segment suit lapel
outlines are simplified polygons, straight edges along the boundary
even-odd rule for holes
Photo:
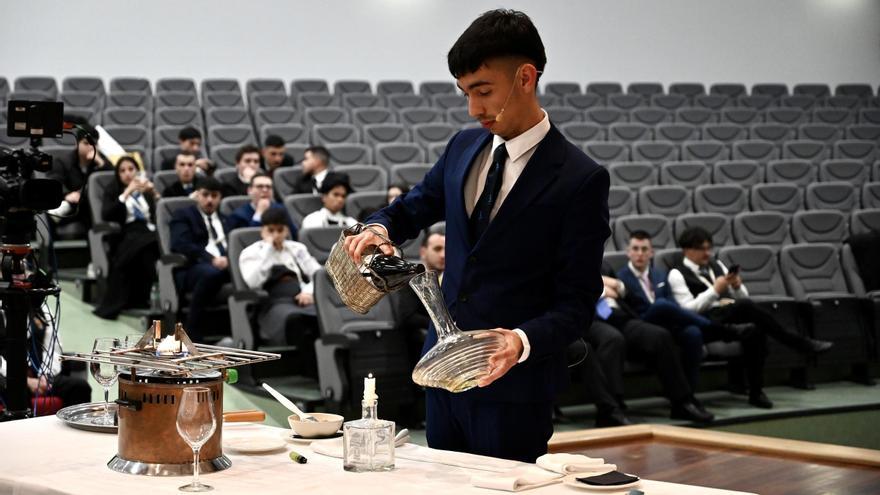
[[[477,139],[462,152],[461,159],[459,163],[464,165],[457,168],[454,172],[452,179],[452,191],[458,191],[458,200],[453,203],[454,209],[451,213],[455,216],[455,222],[452,222],[461,230],[461,235],[471,243],[470,235],[468,231],[468,218],[464,194],[464,185],[477,157],[483,149],[491,140],[493,135],[487,131],[484,135]]]

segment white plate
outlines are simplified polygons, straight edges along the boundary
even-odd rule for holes
[[[263,436],[257,436],[255,437],[239,437],[227,438],[223,440],[223,446],[224,450],[230,450],[237,453],[248,454],[256,454],[272,452],[285,448],[286,444],[281,439]]]
[[[310,438],[300,437],[290,430],[285,430],[281,432],[280,436],[284,441],[304,445],[308,445],[314,441],[329,440],[335,439],[341,437],[342,432],[340,431],[333,435],[328,437],[322,437]]]
[[[574,474],[566,476],[563,480],[563,484],[571,487],[588,491],[595,491],[600,492],[625,490],[631,488],[637,487],[641,480],[637,480],[633,482],[621,485],[601,486],[589,485],[578,481],[577,478],[591,476],[590,474],[584,473]]]

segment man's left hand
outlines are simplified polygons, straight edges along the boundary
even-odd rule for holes
[[[730,286],[735,290],[739,290],[742,284],[742,280],[740,274],[728,274],[727,276]]]
[[[519,335],[511,330],[500,328],[496,328],[491,331],[501,333],[504,338],[504,346],[489,357],[489,374],[477,383],[479,387],[485,387],[489,385],[506,374],[518,362],[523,352],[523,344]]]

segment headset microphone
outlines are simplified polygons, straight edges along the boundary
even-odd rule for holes
[[[501,123],[503,114],[515,88],[517,79],[523,66],[521,64],[517,69],[513,79],[513,83],[503,105],[501,110],[496,116],[494,120]]]

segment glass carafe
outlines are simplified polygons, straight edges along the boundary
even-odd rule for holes
[[[451,392],[462,392],[477,386],[478,381],[489,373],[488,358],[504,346],[504,339],[500,333],[488,330],[461,331],[455,324],[450,317],[443,298],[436,272],[428,271],[412,278],[409,283],[427,310],[436,330],[438,341],[418,362],[412,374],[413,381],[422,386],[446,389]]]

